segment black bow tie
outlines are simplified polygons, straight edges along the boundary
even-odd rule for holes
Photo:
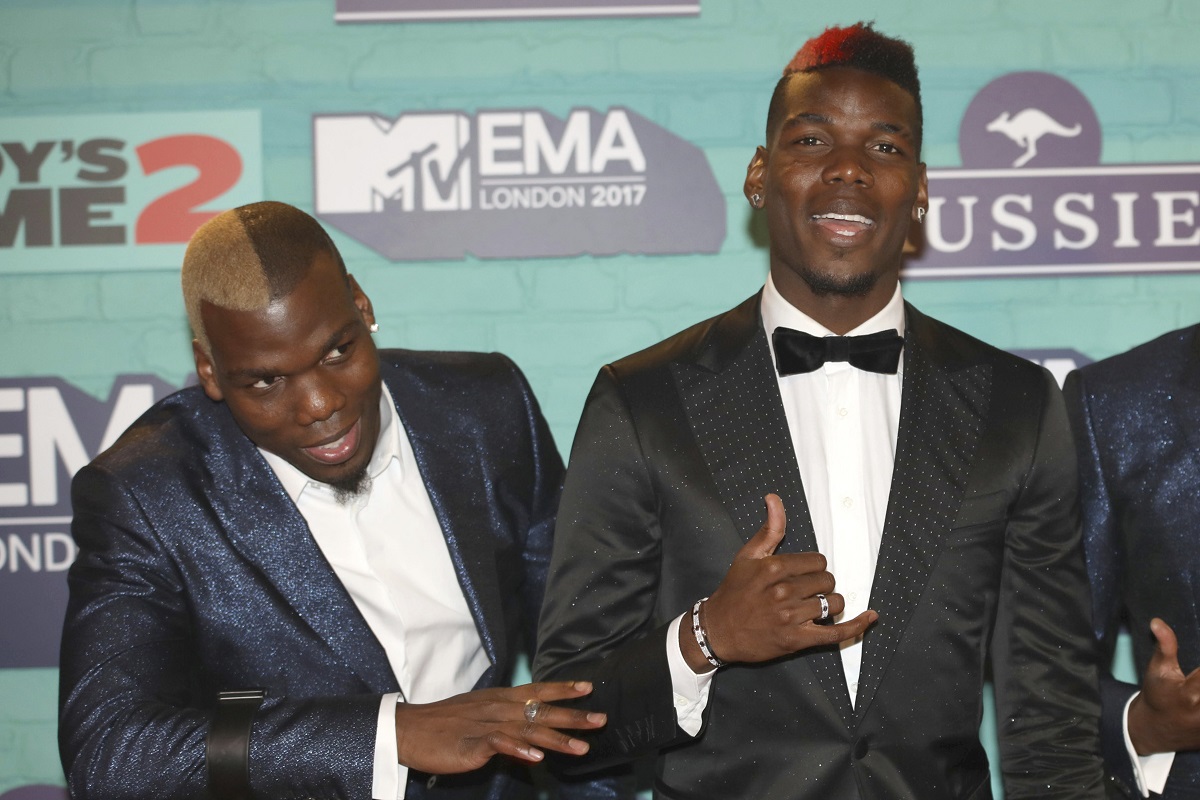
[[[903,340],[893,329],[862,336],[837,336],[819,337],[785,327],[777,327],[772,335],[778,372],[781,377],[815,371],[828,361],[847,361],[854,367],[871,372],[893,374],[897,372]]]

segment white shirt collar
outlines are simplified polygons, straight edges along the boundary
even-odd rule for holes
[[[402,448],[408,444],[406,438],[401,436],[401,426],[396,408],[386,384],[382,384],[380,403],[380,429],[375,448],[368,466],[368,473],[374,478],[381,474],[389,465],[392,460],[396,458],[399,468],[403,468]],[[262,448],[257,448],[277,477],[291,500],[295,503],[310,484],[316,487],[327,487],[327,485],[310,478],[296,467],[281,457]]]

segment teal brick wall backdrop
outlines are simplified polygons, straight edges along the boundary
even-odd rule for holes
[[[974,95],[992,79],[1013,71],[1044,70],[1068,79],[1089,98],[1101,123],[1103,164],[1200,163],[1200,51],[1195,46],[1200,4],[1183,0],[889,0],[851,0],[827,7],[788,0],[703,0],[700,17],[335,25],[333,0],[5,0],[0,5],[0,142],[8,141],[17,119],[98,114],[248,111],[261,115],[261,195],[313,210],[312,114],[375,112],[390,119],[402,112],[536,107],[563,117],[574,107],[625,107],[701,148],[727,201],[727,238],[717,254],[391,263],[344,234],[333,234],[352,272],[374,301],[384,346],[504,351],[526,370],[565,455],[588,387],[599,366],[732,305],[760,287],[767,262],[741,191],[746,164],[760,142],[769,94],[779,71],[804,39],[827,25],[866,19],[914,44],[921,70],[926,118],[924,157],[931,169],[960,167],[959,123]],[[149,374],[180,386],[192,371],[189,336],[178,291],[178,255],[158,269],[133,268],[116,257],[89,263],[95,249],[56,248],[57,266],[29,270],[20,244],[0,250],[0,379],[53,375],[105,399],[117,375]],[[1200,274],[905,281],[905,296],[926,312],[1008,349],[1071,348],[1098,359],[1200,318]],[[23,785],[62,783],[55,739],[56,671],[48,668],[0,669],[0,793]]]

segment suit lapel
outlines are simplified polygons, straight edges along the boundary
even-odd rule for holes
[[[262,457],[237,426],[223,405],[214,410],[215,426],[206,451],[211,462],[214,489],[210,494],[212,506],[232,547],[253,564],[320,639],[376,693],[400,690],[383,649],[317,545],[302,516]]]
[[[765,518],[763,495],[773,491],[781,497],[788,517],[787,534],[778,552],[816,551],[816,540],[766,338],[759,316],[758,294],[718,319],[698,349],[694,363],[681,362],[674,365],[674,376],[698,446],[726,508],[744,542],[759,529]],[[844,722],[850,725],[853,715],[837,648],[807,651],[803,657]]]
[[[1190,444],[1193,453],[1200,453],[1200,326],[1194,327],[1188,339],[1186,360],[1181,374],[1180,389],[1172,397],[1173,410]]]
[[[942,543],[958,512],[976,454],[981,422],[987,415],[991,381],[991,365],[967,362],[948,351],[933,322],[906,304],[907,318],[902,397],[894,471],[870,601],[881,617],[865,637],[861,673],[854,711],[859,719],[865,714],[926,586],[940,554]]]
[[[473,442],[461,442],[447,426],[439,385],[434,378],[405,370],[384,361],[381,370],[413,449],[420,473],[443,533],[457,577],[492,667],[506,662],[507,656],[501,649],[505,636],[504,603],[495,576],[493,551],[484,540],[472,545],[494,526],[485,498],[478,492],[463,491],[461,487],[490,485]],[[480,684],[490,683],[490,670],[481,679]]]

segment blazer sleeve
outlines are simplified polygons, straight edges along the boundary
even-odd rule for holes
[[[1123,577],[1123,551],[1117,522],[1103,469],[1096,427],[1087,399],[1086,379],[1083,373],[1075,371],[1068,375],[1064,388],[1067,412],[1074,435],[1079,473],[1080,502],[1083,525],[1083,544],[1091,586],[1094,634],[1100,647],[1102,721],[1101,725],[1103,754],[1110,772],[1131,796],[1137,796],[1136,781],[1124,739],[1124,707],[1140,687],[1119,680],[1111,674],[1111,664],[1120,624]]]
[[[1049,373],[1044,373],[1039,416],[1020,485],[1008,513],[1000,597],[994,634],[992,660],[1005,793],[1010,800],[1021,798],[1103,796],[1102,766],[1097,744],[1099,708],[1097,693],[1096,648],[1089,628],[1090,604],[1078,514],[1075,454],[1061,393]]]
[[[562,489],[564,466],[550,431],[531,388],[522,372],[511,360],[504,358],[517,393],[527,436],[528,465],[531,473],[530,488],[527,500],[525,531],[519,532],[523,537],[522,557],[525,573],[522,589],[522,619],[525,645],[531,654],[537,642],[537,623],[543,601],[553,544],[555,520]]]
[[[503,407],[520,411],[502,423],[519,432],[508,445],[508,452],[497,456],[501,458],[520,457],[528,479],[521,483],[526,488],[521,500],[521,530],[514,532],[523,542],[521,553],[524,567],[524,579],[521,586],[521,621],[525,647],[531,655],[537,641],[537,624],[543,601],[554,539],[555,521],[563,483],[564,467],[551,433],[532,390],[518,366],[508,358],[501,356],[509,377],[504,386],[496,389],[508,393],[514,402]],[[627,800],[633,797],[632,777],[621,772],[597,776],[565,777],[553,783],[551,794],[557,800]]]
[[[611,367],[605,367],[597,378],[587,400],[574,443],[559,512],[555,546],[541,619],[538,652],[534,667],[535,679],[586,679],[594,682],[593,694],[579,704],[608,713],[610,723],[599,733],[583,736],[592,747],[583,759],[554,759],[557,769],[570,772],[609,765],[650,753],[688,736],[677,727],[665,648],[667,626],[655,621],[660,563],[661,531],[653,482],[626,399]]]
[[[197,688],[204,677],[184,584],[165,554],[160,535],[133,495],[113,474],[92,464],[79,472],[72,483],[73,531],[80,553],[69,574],[70,598],[64,626],[60,670],[60,754],[72,796],[99,800],[208,797],[205,740],[214,711]],[[362,798],[370,795],[371,761],[380,696],[368,694],[294,699],[279,696],[268,694],[254,721],[250,752],[250,779],[258,798],[313,796]]]

